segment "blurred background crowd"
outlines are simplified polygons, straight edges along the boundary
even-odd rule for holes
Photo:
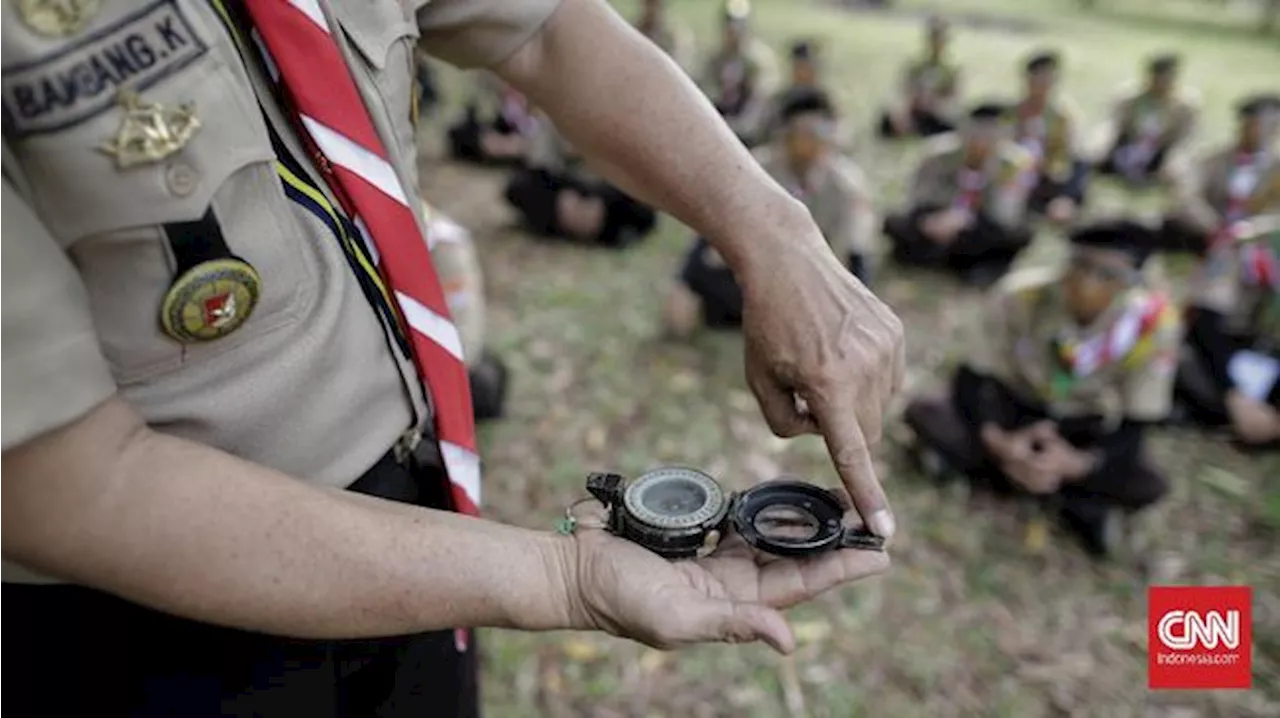
[[[1263,0],[986,0],[871,2],[804,0],[647,0],[616,4],[690,75],[768,172],[807,205],[839,259],[904,318],[910,376],[880,457],[880,472],[900,517],[891,576],[828,596],[797,612],[798,654],[781,659],[759,650],[697,649],[672,655],[597,636],[493,634],[485,656],[485,704],[498,715],[598,715],[931,715],[1276,715],[1280,708],[1280,572],[1273,550],[1280,518],[1280,180],[1280,3]],[[537,109],[492,77],[451,71],[422,56],[418,66],[418,136],[436,259],[466,349],[489,474],[486,497],[496,519],[531,526],[548,526],[576,495],[587,470],[635,473],[665,462],[698,466],[734,488],[787,473],[829,484],[832,472],[822,447],[809,439],[777,441],[755,415],[740,364],[741,291],[708,243],[597,176]],[[1243,693],[1149,695],[1145,689],[1146,585],[1246,583],[1254,586],[1255,690]]]

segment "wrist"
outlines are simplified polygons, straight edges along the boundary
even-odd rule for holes
[[[512,605],[508,606],[506,625],[520,630],[539,631],[592,628],[587,619],[587,614],[583,605],[578,577],[578,544],[575,538],[545,533],[540,535],[531,543],[543,573],[542,588],[536,596],[514,596]]]
[[[779,188],[775,191],[767,191],[760,201],[744,205],[721,231],[706,235],[711,244],[718,250],[740,281],[757,271],[771,272],[776,270],[780,258],[815,249],[829,250],[805,205]]]

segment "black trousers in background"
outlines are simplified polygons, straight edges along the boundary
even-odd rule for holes
[[[969,228],[962,231],[952,244],[945,246],[936,245],[927,238],[920,227],[925,216],[939,210],[933,207],[921,207],[904,214],[886,216],[883,229],[892,244],[892,257],[900,264],[949,270],[971,280],[981,275],[984,283],[1003,274],[1033,239],[1029,228],[1010,230],[980,214]]]
[[[705,260],[710,244],[705,238],[698,237],[686,255],[679,276],[681,281],[701,299],[703,321],[706,326],[714,328],[732,328],[740,326],[742,321],[743,297],[741,290],[730,268],[724,264],[711,265]],[[870,283],[870,261],[861,254],[851,253],[847,260],[847,267],[861,282]]]
[[[475,718],[479,713],[475,631],[466,654],[456,651],[453,630],[370,640],[330,641],[288,639],[210,625],[157,612],[92,589],[66,585],[42,586],[5,583],[3,596],[11,621],[3,635],[5,706],[11,716],[87,716],[145,718],[210,718],[228,716],[251,718]],[[412,472],[387,455],[349,490],[425,506],[445,506],[439,469]]]
[[[526,227],[540,236],[567,238],[558,216],[556,195],[565,190],[572,190],[584,196],[599,198],[605,205],[604,225],[591,242],[599,246],[617,249],[624,248],[641,240],[656,226],[657,215],[655,210],[607,183],[582,181],[571,172],[555,172],[542,168],[525,168],[516,170],[505,188],[504,197],[520,215]]]
[[[1051,202],[1058,197],[1065,197],[1074,201],[1077,206],[1083,206],[1088,183],[1089,165],[1083,161],[1074,161],[1071,173],[1065,181],[1057,181],[1043,174],[1028,196],[1028,209],[1038,214],[1043,214]]]
[[[500,115],[488,122],[481,121],[475,107],[469,107],[463,118],[457,123],[449,128],[447,135],[449,151],[453,158],[478,164],[502,166],[519,166],[523,164],[523,159],[491,157],[484,151],[481,139],[484,132],[490,130],[506,135],[516,134],[518,130]]]
[[[894,125],[889,113],[885,112],[881,116],[878,128],[878,134],[881,138],[890,139],[908,136],[928,137],[953,131],[957,128],[952,122],[941,116],[922,110],[913,110],[911,116],[915,131],[912,135],[900,135]]]
[[[1027,495],[1001,469],[982,443],[979,423],[965,419],[978,413],[1007,430],[1020,428],[1051,417],[1039,406],[1021,400],[1004,390],[985,391],[990,387],[979,385],[987,379],[962,366],[953,380],[951,395],[942,399],[913,401],[906,410],[904,420],[916,434],[921,443],[935,450],[956,470],[962,473],[973,483],[1005,495]],[[1107,512],[1113,508],[1135,512],[1158,501],[1168,490],[1168,480],[1139,455],[1104,461],[1101,467],[1081,481],[1064,485],[1052,498],[1065,524],[1076,533],[1090,552],[1101,553],[1100,536]],[[1094,448],[1102,437],[1096,422],[1089,420],[1057,420],[1059,434],[1076,448]],[[967,406],[979,402],[982,406]]]
[[[1280,360],[1280,348],[1262,346],[1256,337],[1233,334],[1224,330],[1224,318],[1214,311],[1193,307],[1187,311],[1187,327],[1175,385],[1175,398],[1193,422],[1209,426],[1224,426],[1232,423],[1226,404],[1226,395],[1234,386],[1228,374],[1228,366],[1233,356],[1240,351],[1255,351]],[[1280,382],[1276,382],[1266,399],[1266,403],[1280,411]]]

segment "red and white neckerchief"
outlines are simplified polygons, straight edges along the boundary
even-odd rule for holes
[[[1125,358],[1143,338],[1154,330],[1167,306],[1167,301],[1162,295],[1153,293],[1128,300],[1123,312],[1103,330],[1083,340],[1068,338],[1062,338],[1055,342],[1060,360],[1076,378],[1085,377],[1115,361]]]
[[[459,333],[451,320],[447,303],[416,215],[417,210],[391,163],[324,13],[316,0],[245,0],[255,31],[254,35],[274,79],[280,83],[299,128],[299,137],[313,149],[320,170],[340,203],[365,236],[393,296],[410,339],[414,363],[435,407],[435,426],[454,510],[477,516],[480,502],[480,473],[469,384]],[[466,633],[460,630],[454,634],[460,650],[465,649]]]

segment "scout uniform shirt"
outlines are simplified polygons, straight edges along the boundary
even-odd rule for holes
[[[1130,290],[1089,327],[1078,328],[1067,314],[1060,294],[1061,270],[1050,268],[1017,271],[1005,276],[992,292],[992,299],[982,317],[981,340],[971,362],[974,369],[997,378],[1026,399],[1040,401],[1054,418],[1102,417],[1105,426],[1115,429],[1121,419],[1152,421],[1165,417],[1170,409],[1180,332],[1177,308],[1161,293],[1141,286]]]
[[[784,148],[771,144],[756,151],[755,156],[766,172],[798,199],[806,205],[827,242],[842,261],[852,252],[866,255],[872,251],[879,224],[863,172],[856,164],[838,153],[831,152],[802,179],[796,175],[787,160]]]
[[[957,94],[959,78],[959,67],[944,59],[935,60],[926,57],[910,63],[905,68],[904,79],[909,109],[925,109],[925,105],[929,104],[933,112],[943,115],[950,114],[951,104]]]
[[[976,170],[965,167],[963,142],[957,133],[949,133],[931,141],[916,171],[910,193],[910,206],[943,208],[960,206],[975,214],[981,211],[1004,228],[1012,229],[1021,225],[1025,216],[1027,189],[1023,179],[1031,164],[1030,154],[1009,140],[1000,142],[984,167]]]
[[[1024,112],[1021,104],[1010,108],[1008,117],[1014,128],[1014,139],[1030,156],[1032,163],[1031,169],[1035,175],[1043,175],[1056,182],[1064,183],[1070,179],[1076,155],[1076,113],[1069,103],[1059,100],[1049,102],[1039,114],[1031,115]]]
[[[1178,91],[1163,99],[1152,98],[1145,89],[1133,92],[1124,97],[1116,104],[1113,114],[1117,138],[1124,134],[1131,145],[1129,151],[1144,151],[1144,156],[1137,158],[1136,164],[1145,164],[1159,147],[1173,147],[1189,139],[1194,130],[1199,111],[1199,99],[1197,93],[1189,90]]]
[[[726,121],[739,135],[756,130],[761,124],[768,100],[778,88],[780,81],[778,62],[772,50],[758,39],[748,39],[742,52],[732,54],[720,51],[709,61],[704,79],[704,89],[715,105],[726,116]]]
[[[407,431],[431,429],[431,414],[414,366],[384,326],[337,234],[332,193],[310,162],[289,173],[273,148],[271,128],[292,158],[306,157],[291,122],[274,98],[274,84],[256,57],[246,63],[215,2],[200,0],[75,3],[76,13],[54,12],[41,3],[3,3],[3,339],[3,446],[6,450],[77,419],[117,392],[157,430],[209,445],[310,482],[343,487],[360,477]],[[511,3],[496,0],[318,0],[394,166],[394,180],[409,194],[417,193],[416,151],[411,116],[413,49],[420,34],[435,55],[460,66],[493,66],[516,51],[554,11],[558,0]],[[226,287],[208,281],[209,292],[179,317],[208,341],[178,341],[161,329],[161,308],[175,279],[174,236],[194,233],[223,238],[230,253],[251,265],[260,280],[258,299],[248,319],[234,297],[249,298],[243,275]],[[17,569],[6,563],[4,580],[17,579]]]
[[[1255,218],[1251,223],[1260,229],[1234,241],[1210,248],[1205,258],[1188,279],[1188,304],[1210,310],[1224,316],[1226,332],[1238,336],[1249,336],[1280,349],[1280,212],[1271,216]]]
[[[1179,220],[1212,236],[1232,223],[1267,213],[1280,212],[1280,152],[1274,146],[1254,153],[1240,153],[1234,145],[1207,156],[1197,164],[1182,171],[1177,178],[1178,207],[1174,215]]]

